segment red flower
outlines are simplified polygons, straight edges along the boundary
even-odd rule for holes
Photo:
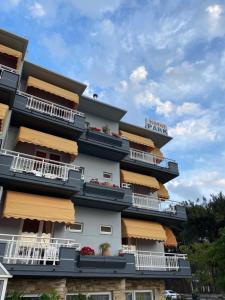
[[[88,246],[85,246],[81,248],[80,253],[82,255],[95,255],[95,253],[94,249]]]

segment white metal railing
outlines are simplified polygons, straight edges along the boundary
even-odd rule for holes
[[[133,159],[140,161],[141,161],[155,165],[158,165],[165,168],[169,168],[168,162],[174,162],[175,164],[175,161],[170,159],[160,157],[156,155],[146,152],[142,151],[132,148],[130,150],[130,158]]]
[[[134,254],[135,258],[135,263],[137,271],[138,270],[145,270],[166,271],[170,271],[179,270],[179,259],[187,260],[187,255],[185,254],[168,253],[158,252],[143,251],[135,250],[131,250],[129,246],[123,245],[123,252],[125,253],[129,253]]]
[[[75,165],[62,163],[57,161],[47,159],[16,152],[8,150],[1,149],[0,154],[2,154],[13,157],[12,163],[10,167],[11,171],[15,172],[32,174],[38,177],[44,177],[50,179],[58,179],[64,181],[68,181],[69,171],[74,170],[80,173],[80,167]]]
[[[19,73],[18,70],[12,68],[5,65],[0,64],[0,71],[3,72],[1,71],[6,71],[17,74]],[[1,78],[1,73],[0,76]]]
[[[168,212],[176,213],[176,204],[178,203],[171,201],[165,201],[160,199],[155,196],[144,195],[142,194],[133,193],[132,196],[132,205],[135,207],[151,210],[163,211]]]
[[[70,109],[61,105],[57,104],[41,98],[26,93],[21,91],[17,91],[17,95],[18,94],[27,98],[27,100],[26,107],[31,110],[37,111],[37,112],[41,113],[61,119],[71,123],[74,123],[75,117],[77,115],[83,117],[84,117],[84,113],[80,112],[76,110]]]
[[[34,235],[18,235],[0,234],[0,242],[6,243],[6,247],[3,259],[3,262],[10,264],[19,264],[17,263],[26,264],[42,264],[46,265],[47,261],[54,265],[58,262],[60,258],[59,256],[60,248],[65,247],[73,248],[76,250],[80,250],[80,243],[77,243],[73,240],[65,239],[51,238],[47,236],[43,237],[38,237]]]

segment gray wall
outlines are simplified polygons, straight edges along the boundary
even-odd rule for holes
[[[15,219],[10,219],[2,218],[4,219],[0,219],[0,236],[1,238],[1,234],[11,234],[15,235],[19,234],[21,220]]]
[[[89,182],[92,178],[98,178],[100,182],[101,181],[104,181],[103,176],[103,172],[107,172],[112,173],[112,183],[119,185],[120,185],[120,164],[117,162],[115,162],[83,154],[79,154],[74,163],[75,164],[77,165],[85,168],[84,177],[85,175],[85,181]]]
[[[8,130],[8,131],[5,142],[4,148],[9,150],[13,150],[15,148],[16,144],[16,139],[18,134],[18,130],[20,130],[16,127],[10,126]]]
[[[105,119],[101,118],[97,116],[91,115],[85,112],[86,122],[90,122],[90,126],[95,127],[102,128],[102,127],[107,125],[112,132],[118,133],[119,128],[119,124],[115,122]]]
[[[118,252],[121,248],[121,213],[89,208],[83,207],[76,207],[76,222],[80,222],[84,224],[83,233],[72,232],[67,228],[61,224],[55,223],[55,229],[54,236],[60,238],[64,238],[73,239],[77,242],[81,243],[81,246],[89,246],[95,249],[96,253],[100,252],[99,251],[99,245],[105,242],[109,242],[111,246],[110,250],[112,254],[118,254]],[[112,235],[104,235],[100,234],[100,225],[112,225]]]

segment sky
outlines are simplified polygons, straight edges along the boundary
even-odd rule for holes
[[[170,134],[174,139],[162,149],[166,157],[176,160],[179,164],[180,176],[168,183],[171,199],[177,201],[192,200],[223,191],[225,187],[225,40],[225,0],[112,0],[1,0],[0,11],[0,27],[29,39],[28,53],[26,59],[33,62],[87,84],[86,94],[91,95],[97,92],[99,100],[128,110],[125,121],[144,126],[145,117],[167,124]]]

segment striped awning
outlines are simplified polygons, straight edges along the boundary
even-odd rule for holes
[[[161,183],[159,181],[159,187],[160,187],[158,191],[158,197],[164,200],[169,199],[169,195],[168,191],[165,186]]]
[[[70,224],[75,222],[75,211],[74,204],[68,199],[52,197],[32,194],[18,192],[12,191],[7,191],[4,206],[3,213],[3,217],[7,218],[26,219],[56,222]]]
[[[1,44],[0,45],[0,53],[3,53],[8,55],[11,56],[15,57],[17,60],[17,69],[18,69],[22,58],[22,54],[23,56],[22,52],[16,50]]]
[[[122,237],[125,238],[135,238],[152,240],[163,241],[165,242],[167,238],[166,235],[165,231],[162,225],[156,222],[142,220],[126,218],[122,218]]]
[[[8,112],[9,108],[9,106],[4,104],[0,103],[0,133],[3,129],[4,122]]]
[[[52,94],[56,95],[65,99],[74,102],[77,106],[79,103],[79,97],[77,94],[62,88],[52,84],[46,82],[31,76],[29,76],[28,79],[27,83],[27,87],[31,86],[32,87],[39,89]]]
[[[148,187],[154,190],[159,190],[159,183],[156,178],[155,178],[151,176],[140,174],[125,170],[121,170],[121,182],[123,183],[127,183],[132,184],[139,185],[143,186]]]
[[[164,243],[165,246],[168,247],[177,247],[178,244],[175,236],[172,230],[168,227],[164,227],[164,228],[166,235],[166,241]]]
[[[78,147],[76,142],[63,138],[49,134],[38,131],[24,127],[20,127],[17,139],[18,142],[21,142],[28,143],[44,147],[55,150],[61,152],[67,153],[74,156],[77,156],[78,152]]]
[[[140,136],[130,133],[121,130],[120,133],[122,137],[124,137],[130,141],[136,143],[136,144],[140,144],[146,146],[151,149],[154,149],[155,147],[154,143],[151,139]]]

